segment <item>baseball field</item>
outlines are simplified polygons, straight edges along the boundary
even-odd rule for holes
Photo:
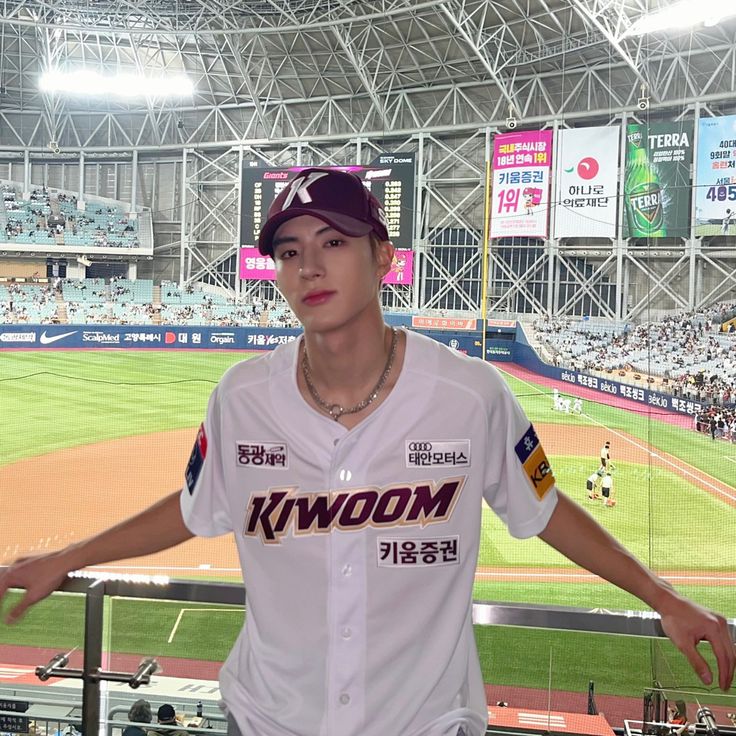
[[[111,525],[180,486],[196,429],[204,416],[209,393],[228,366],[249,356],[243,353],[126,351],[42,352],[3,352],[0,367],[3,425],[0,447],[0,557],[4,560],[54,549]],[[633,552],[696,601],[736,617],[736,446],[693,432],[687,419],[675,424],[665,418],[586,400],[580,417],[552,411],[551,388],[503,374],[539,432],[561,489],[577,500]],[[581,692],[595,679],[598,692],[638,697],[655,678],[670,689],[700,687],[681,656],[665,643],[610,636],[477,626],[477,637],[486,683]],[[564,605],[607,610],[644,608],[640,602],[571,565],[539,540],[513,540],[491,512],[484,508],[482,541],[476,581],[475,599]],[[216,663],[224,658],[242,623],[243,611],[188,603],[108,600],[106,646],[113,657],[124,652]],[[173,550],[113,566],[114,570],[166,574],[172,577],[240,581],[233,542],[225,539],[195,539]],[[57,594],[31,611],[20,625],[10,628],[0,624],[0,644],[69,649],[82,643],[83,599]],[[598,466],[599,450],[606,440],[611,440],[616,507],[587,500],[584,481]]]

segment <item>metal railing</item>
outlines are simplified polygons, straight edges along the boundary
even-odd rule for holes
[[[100,683],[107,680],[127,682],[134,688],[149,678],[153,671],[130,673],[106,671],[102,669],[105,596],[243,606],[245,602],[245,588],[238,584],[173,580],[152,578],[147,583],[135,580],[136,575],[121,579],[70,576],[57,590],[85,595],[84,656],[82,668],[67,670],[52,661],[36,668],[37,673],[58,677],[70,677],[82,680],[82,733],[90,735],[100,733],[100,724],[107,722],[107,732],[130,725],[128,721],[110,722],[109,715],[119,713],[119,709],[110,710],[106,719],[100,717]],[[650,611],[632,610],[623,611],[593,610],[561,606],[523,604],[483,601],[474,601],[472,611],[473,624],[482,626],[495,625],[652,638],[665,638],[659,615]],[[217,733],[220,729],[202,729],[178,726],[170,729],[175,734],[183,730],[189,733]],[[54,722],[71,724],[80,720],[67,717],[52,717]],[[736,618],[727,621],[732,638],[736,638]],[[0,711],[0,715],[20,715],[10,711]],[[225,721],[222,717],[212,716],[210,720]],[[162,724],[155,724],[156,729],[166,730]],[[36,703],[57,701],[34,699]],[[152,660],[144,660],[142,667]]]

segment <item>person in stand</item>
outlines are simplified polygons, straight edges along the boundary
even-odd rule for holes
[[[160,706],[157,711],[157,721],[159,725],[168,726],[176,726],[180,725],[177,719],[175,709],[171,704],[165,703]],[[175,736],[178,732],[170,728],[156,729],[154,733],[158,734],[161,736]]]
[[[668,718],[667,723],[676,726],[669,731],[675,736],[680,736],[685,733],[688,729],[687,707],[685,701],[681,700],[677,700],[674,704],[668,704],[667,710]]]
[[[152,712],[150,702],[144,699],[138,699],[130,708],[128,714],[128,720],[133,723],[137,723],[150,724],[152,720]],[[147,731],[139,725],[129,725],[122,731],[122,736],[146,736]]]
[[[707,686],[714,677],[696,645],[706,639],[715,652],[721,689],[732,684],[736,653],[724,618],[686,599],[632,556],[586,512],[559,489],[537,433],[496,369],[417,333],[393,328],[384,322],[380,304],[380,287],[395,254],[382,206],[357,177],[347,172],[314,168],[298,172],[271,205],[257,244],[262,254],[273,256],[278,287],[303,327],[303,338],[230,368],[213,392],[186,470],[184,486],[136,516],[90,538],[57,551],[18,560],[0,574],[0,598],[10,586],[27,591],[6,617],[16,622],[30,606],[57,588],[71,570],[160,551],[198,536],[233,535],[247,581],[247,622],[221,671],[220,684],[230,735],[311,736],[324,732],[352,736],[483,736],[489,715],[470,614],[479,543],[481,504],[484,499],[516,537],[538,537],[573,561],[637,596],[660,615],[662,627]]]

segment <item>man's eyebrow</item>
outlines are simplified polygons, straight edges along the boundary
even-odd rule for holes
[[[272,250],[276,250],[274,249],[281,244],[293,242],[297,240],[294,236],[283,236],[282,237],[274,238],[272,242]]]
[[[272,244],[272,249],[274,249],[278,246],[285,243],[292,243],[298,241],[298,238],[294,236],[282,236],[273,239]],[[315,235],[321,235],[328,231],[333,230],[338,231],[331,226],[327,225],[315,232]]]

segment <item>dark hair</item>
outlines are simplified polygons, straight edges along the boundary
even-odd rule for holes
[[[152,720],[152,712],[150,703],[144,699],[138,699],[130,708],[128,714],[128,720],[134,722],[150,723]]]

